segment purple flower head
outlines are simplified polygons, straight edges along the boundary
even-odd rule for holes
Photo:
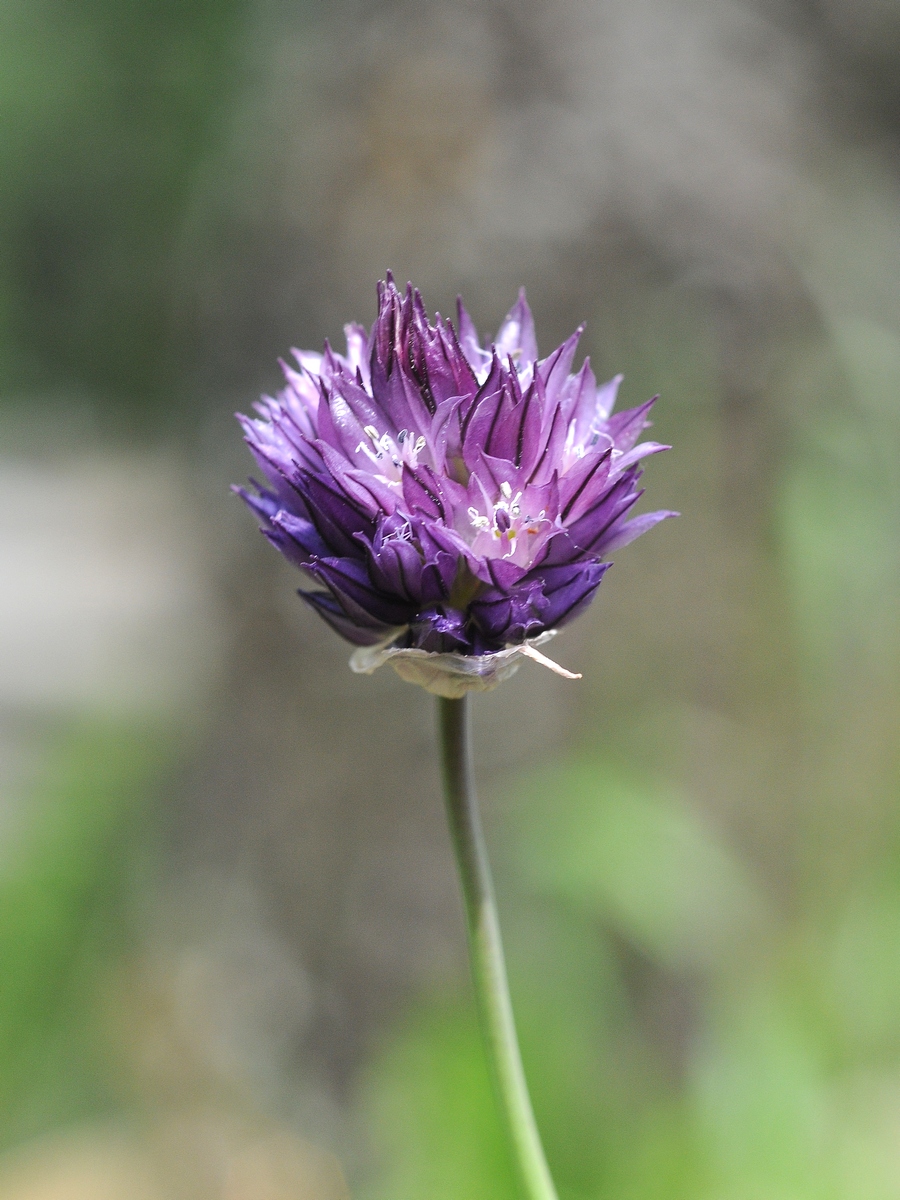
[[[546,661],[534,648],[588,606],[610,564],[606,557],[672,513],[663,511],[628,519],[639,496],[640,460],[666,447],[653,442],[637,443],[653,401],[611,416],[621,376],[598,386],[588,361],[572,372],[580,330],[542,360],[523,289],[489,349],[484,349],[460,300],[456,327],[438,314],[430,322],[418,291],[399,292],[390,276],[378,288],[378,314],[370,332],[349,324],[346,354],[293,351],[297,367],[283,364],[286,388],[257,405],[258,419],[239,418],[265,481],[255,493],[236,489],[261,521],[266,537],[319,586],[299,593],[335,631],[359,647],[373,647],[354,656],[353,668],[368,671],[389,658],[401,674],[445,695],[491,685],[515,668],[521,653]]]

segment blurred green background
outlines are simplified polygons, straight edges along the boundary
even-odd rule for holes
[[[0,1192],[5,1200],[511,1200],[517,1191],[493,1107],[469,993],[460,906],[440,804],[430,704],[396,677],[352,677],[342,645],[294,597],[296,581],[226,490],[250,465],[230,413],[278,384],[277,357],[374,317],[374,282],[389,266],[446,313],[461,290],[483,331],[494,329],[524,282],[545,354],[580,321],[598,374],[625,373],[625,404],[661,391],[654,436],[675,448],[648,467],[649,504],[684,513],[622,554],[591,611],[559,639],[559,659],[585,676],[575,685],[530,668],[475,705],[477,759],[527,1073],[561,1200],[888,1200],[900,1195],[900,12],[896,0],[594,0],[305,3],[0,0],[0,795]]]

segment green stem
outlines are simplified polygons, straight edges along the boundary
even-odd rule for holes
[[[547,1165],[530,1102],[519,1049],[512,1010],[495,898],[475,793],[468,722],[468,702],[466,697],[459,700],[439,698],[439,720],[445,799],[465,904],[472,975],[482,1027],[497,1089],[499,1102],[528,1200],[558,1200]]]

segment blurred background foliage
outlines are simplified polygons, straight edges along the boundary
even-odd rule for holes
[[[648,468],[652,504],[684,513],[621,556],[590,613],[560,639],[559,658],[585,675],[577,686],[527,670],[476,705],[478,759],[526,1065],[561,1200],[893,1200],[900,1192],[900,234],[900,7],[892,0],[561,0],[549,2],[357,0],[290,6],[271,0],[0,2],[0,640],[0,1195],[11,1200],[455,1200],[516,1196],[469,1001],[459,901],[441,813],[429,705],[399,678],[350,676],[344,648],[298,605],[294,580],[226,492],[248,469],[230,413],[277,384],[277,357],[373,316],[374,280],[390,266],[444,313],[462,290],[481,329],[493,329],[524,282],[545,353],[580,321],[598,374],[626,373],[625,404],[661,390],[654,435],[676,448]]]
[[[5,113],[0,151],[3,167],[0,189],[0,313],[0,384],[5,395],[26,389],[84,393],[133,410],[172,403],[184,365],[185,340],[173,319],[174,266],[196,176],[215,143],[224,110],[240,88],[239,34],[248,8],[241,0],[199,0],[190,4],[90,1],[74,6],[48,0],[34,4],[11,1],[0,8],[2,102]]]

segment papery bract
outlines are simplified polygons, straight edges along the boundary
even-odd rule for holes
[[[588,361],[572,372],[580,329],[545,359],[538,359],[533,319],[522,291],[489,349],[483,348],[460,300],[457,326],[437,315],[429,322],[418,291],[399,292],[390,276],[378,288],[378,315],[369,334],[359,325],[346,326],[347,353],[294,351],[296,366],[283,365],[287,386],[275,397],[261,400],[258,419],[239,418],[265,481],[254,492],[237,489],[257,516],[268,539],[320,587],[300,593],[328,624],[354,645],[479,658],[526,646],[571,620],[589,604],[610,564],[606,557],[672,513],[662,511],[628,519],[639,497],[640,459],[666,448],[652,441],[639,443],[652,402],[612,415],[620,376],[598,387]],[[463,676],[492,678],[486,665]],[[369,670],[374,659],[361,657],[356,669]]]

